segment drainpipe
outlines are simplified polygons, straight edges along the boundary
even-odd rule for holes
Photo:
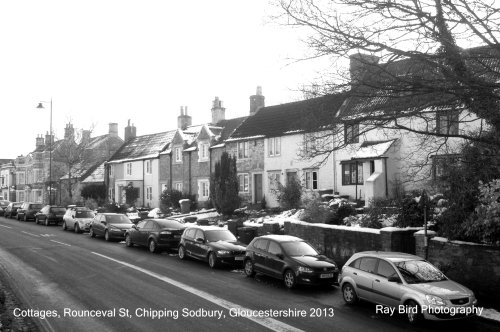
[[[193,195],[192,194],[191,186],[192,184],[192,180],[191,176],[192,172],[191,167],[191,151],[189,151],[188,160],[189,161],[188,166],[188,180],[189,192],[189,196]]]
[[[173,154],[172,149],[169,158],[169,165],[170,163],[169,172],[169,182],[168,180],[169,186],[168,185],[170,191],[171,189],[172,191],[173,187],[172,175],[173,173],[172,169],[173,165],[173,161],[172,163],[173,157],[172,159]]]
[[[388,188],[388,179],[387,162],[387,158],[384,158],[384,165],[385,181],[385,195],[387,199],[389,197]]]
[[[356,159],[355,166],[356,171],[355,184],[355,200],[357,204],[358,196],[358,189],[357,191],[358,187],[358,162]]]
[[[143,203],[142,205],[144,208],[145,204],[145,192],[146,194],[145,189],[145,160],[143,160],[143,195],[142,193],[143,199]]]

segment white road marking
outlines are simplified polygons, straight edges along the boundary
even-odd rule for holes
[[[7,226],[3,225],[0,225],[0,227],[3,227],[11,229],[12,227]]]
[[[39,235],[33,234],[28,232],[22,231],[20,232],[36,237],[41,237]]]
[[[143,273],[179,288],[192,294],[200,297],[224,308],[228,310],[234,309],[238,309],[242,311],[248,311],[249,309],[236,304],[190,286],[154,272],[142,268],[95,252],[90,252],[93,254],[118,263]],[[271,318],[244,317],[271,330],[282,332],[302,332],[304,331],[292,326]]]
[[[53,240],[49,240],[52,242],[53,242],[67,246],[71,246],[72,245],[61,242]]]

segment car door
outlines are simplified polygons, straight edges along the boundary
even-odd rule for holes
[[[138,227],[137,238],[137,243],[141,245],[147,245],[147,243],[148,237],[155,223],[151,220],[147,220],[142,223],[144,223],[143,227]]]
[[[375,302],[373,290],[373,282],[376,277],[376,271],[378,259],[374,257],[361,257],[359,264],[359,268],[355,271],[353,273],[357,288],[358,294],[360,297],[364,298],[369,301]]]
[[[194,238],[193,246],[192,249],[192,253],[194,257],[202,259],[206,257],[208,251],[208,247],[205,242],[206,238],[204,233],[202,229],[197,229]]]
[[[93,223],[93,227],[92,225],[95,234],[101,236],[105,235],[104,234],[106,222],[105,216],[104,215],[100,215],[97,219],[95,223]]]
[[[254,244],[254,252],[253,257],[254,269],[261,272],[267,273],[268,269],[266,265],[266,258],[267,248],[269,244],[269,240],[267,239],[258,239]]]
[[[375,302],[389,306],[395,307],[399,305],[404,292],[402,283],[395,282],[393,281],[389,282],[387,278],[394,277],[399,277],[399,276],[395,269],[389,262],[382,259],[378,259],[377,275],[373,282],[373,295]]]
[[[267,269],[268,274],[281,279],[283,268],[285,263],[281,246],[276,242],[270,239],[265,261],[265,265]]]
[[[128,231],[128,233],[133,243],[140,244],[141,244],[141,234],[140,230],[143,229],[147,222],[147,220],[139,222],[136,226],[135,229],[133,227],[132,229]]]

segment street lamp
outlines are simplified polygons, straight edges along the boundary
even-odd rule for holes
[[[50,139],[49,146],[49,205],[52,205],[52,143],[53,139],[52,132],[52,99],[49,100],[51,101],[40,101],[37,107],[37,109],[44,109],[43,103],[50,103],[50,122],[49,141]]]

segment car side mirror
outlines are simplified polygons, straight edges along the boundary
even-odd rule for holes
[[[130,227],[137,230],[138,229],[139,229],[135,224]]]
[[[206,241],[202,238],[196,238],[196,242],[200,243],[204,243]]]
[[[281,253],[279,253],[276,255],[279,259],[284,260],[284,255]]]
[[[388,278],[388,282],[393,282],[400,283],[402,282],[400,278],[396,276],[393,276]]]

